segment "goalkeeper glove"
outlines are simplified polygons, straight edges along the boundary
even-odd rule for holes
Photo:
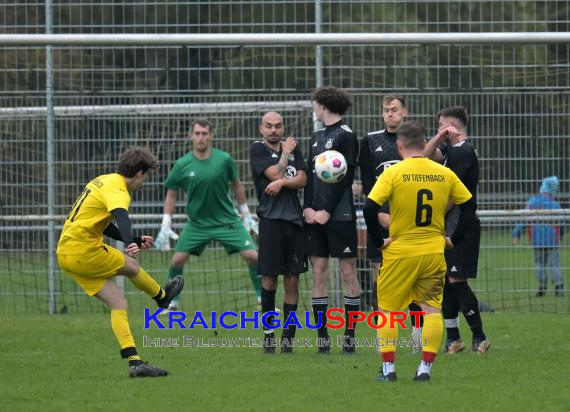
[[[248,206],[245,202],[244,204],[240,205],[239,208],[243,224],[245,228],[248,232],[252,232],[256,235],[258,235],[259,231],[258,224],[255,219],[251,216]]]
[[[160,231],[156,238],[155,243],[155,248],[159,250],[166,251],[170,250],[170,239],[176,240],[180,237],[172,230],[171,226],[172,222],[172,217],[168,214],[163,215],[163,219]]]

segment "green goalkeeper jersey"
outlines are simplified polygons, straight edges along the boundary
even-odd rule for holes
[[[236,169],[232,157],[226,152],[213,148],[211,155],[208,159],[202,160],[198,159],[190,152],[176,161],[165,182],[166,189],[186,192],[187,201],[186,212],[194,227],[207,228],[239,223],[240,219],[235,210],[230,195],[230,184],[238,179]]]

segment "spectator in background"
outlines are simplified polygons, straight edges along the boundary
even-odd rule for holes
[[[534,255],[538,285],[537,297],[541,297],[546,294],[548,282],[547,273],[547,268],[550,267],[552,279],[555,289],[556,296],[563,296],[564,288],[564,283],[560,267],[560,240],[563,234],[563,227],[556,224],[542,223],[529,223],[529,239],[534,250]],[[526,208],[530,210],[552,210],[561,209],[560,205],[554,198],[558,191],[559,187],[559,179],[555,176],[544,178],[540,187],[539,194],[530,197],[527,203]],[[512,235],[514,244],[518,243],[523,231],[525,224],[519,224],[514,229]]]

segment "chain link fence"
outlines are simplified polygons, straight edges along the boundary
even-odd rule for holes
[[[333,45],[185,46],[104,46],[0,47],[0,313],[41,312],[72,311],[101,310],[56,268],[51,290],[57,299],[50,303],[48,236],[48,191],[53,190],[52,214],[65,215],[84,184],[96,175],[112,171],[119,153],[128,146],[145,145],[158,154],[163,167],[134,198],[132,213],[158,216],[135,220],[136,226],[154,235],[158,230],[164,192],[162,184],[175,159],[188,150],[188,127],[194,117],[208,117],[216,126],[215,145],[233,154],[252,206],[256,204],[248,163],[248,146],[258,137],[257,124],[265,109],[276,108],[284,113],[287,133],[301,139],[304,150],[314,125],[307,103],[311,90],[320,84],[347,88],[355,99],[346,121],[359,136],[383,128],[379,115],[381,95],[401,92],[407,99],[411,119],[419,120],[433,133],[436,128],[436,114],[444,105],[465,105],[470,115],[469,134],[479,153],[481,165],[480,210],[492,213],[484,219],[479,278],[473,283],[481,300],[498,310],[570,312],[570,295],[538,298],[532,247],[524,241],[513,247],[510,234],[518,218],[506,219],[498,211],[524,209],[527,199],[538,191],[542,178],[556,174],[561,182],[558,200],[566,209],[570,200],[569,154],[570,56],[568,44],[460,44],[358,45],[341,43]],[[0,5],[0,34],[69,33],[83,34],[232,33],[331,33],[570,32],[570,1],[261,1],[125,2],[27,2]],[[202,258],[191,260],[187,268],[188,309],[210,307],[247,308],[256,303],[244,263],[215,247]],[[147,253],[141,263],[162,280],[167,276],[169,254]],[[561,238],[561,268],[567,284],[570,265],[568,238]],[[301,303],[310,307],[310,274],[303,275]],[[48,146],[48,101],[55,106],[53,121],[53,144]],[[147,301],[126,284],[135,305]],[[362,277],[372,276],[364,260],[360,268]],[[335,299],[340,295],[338,283],[332,283]],[[62,221],[55,220],[56,240]],[[557,224],[567,226],[567,214]],[[54,181],[48,182],[51,167]]]

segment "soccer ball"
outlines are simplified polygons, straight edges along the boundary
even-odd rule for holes
[[[315,173],[320,180],[326,183],[335,183],[341,180],[346,175],[347,165],[345,158],[340,152],[333,150],[328,150],[318,155],[315,160]]]

